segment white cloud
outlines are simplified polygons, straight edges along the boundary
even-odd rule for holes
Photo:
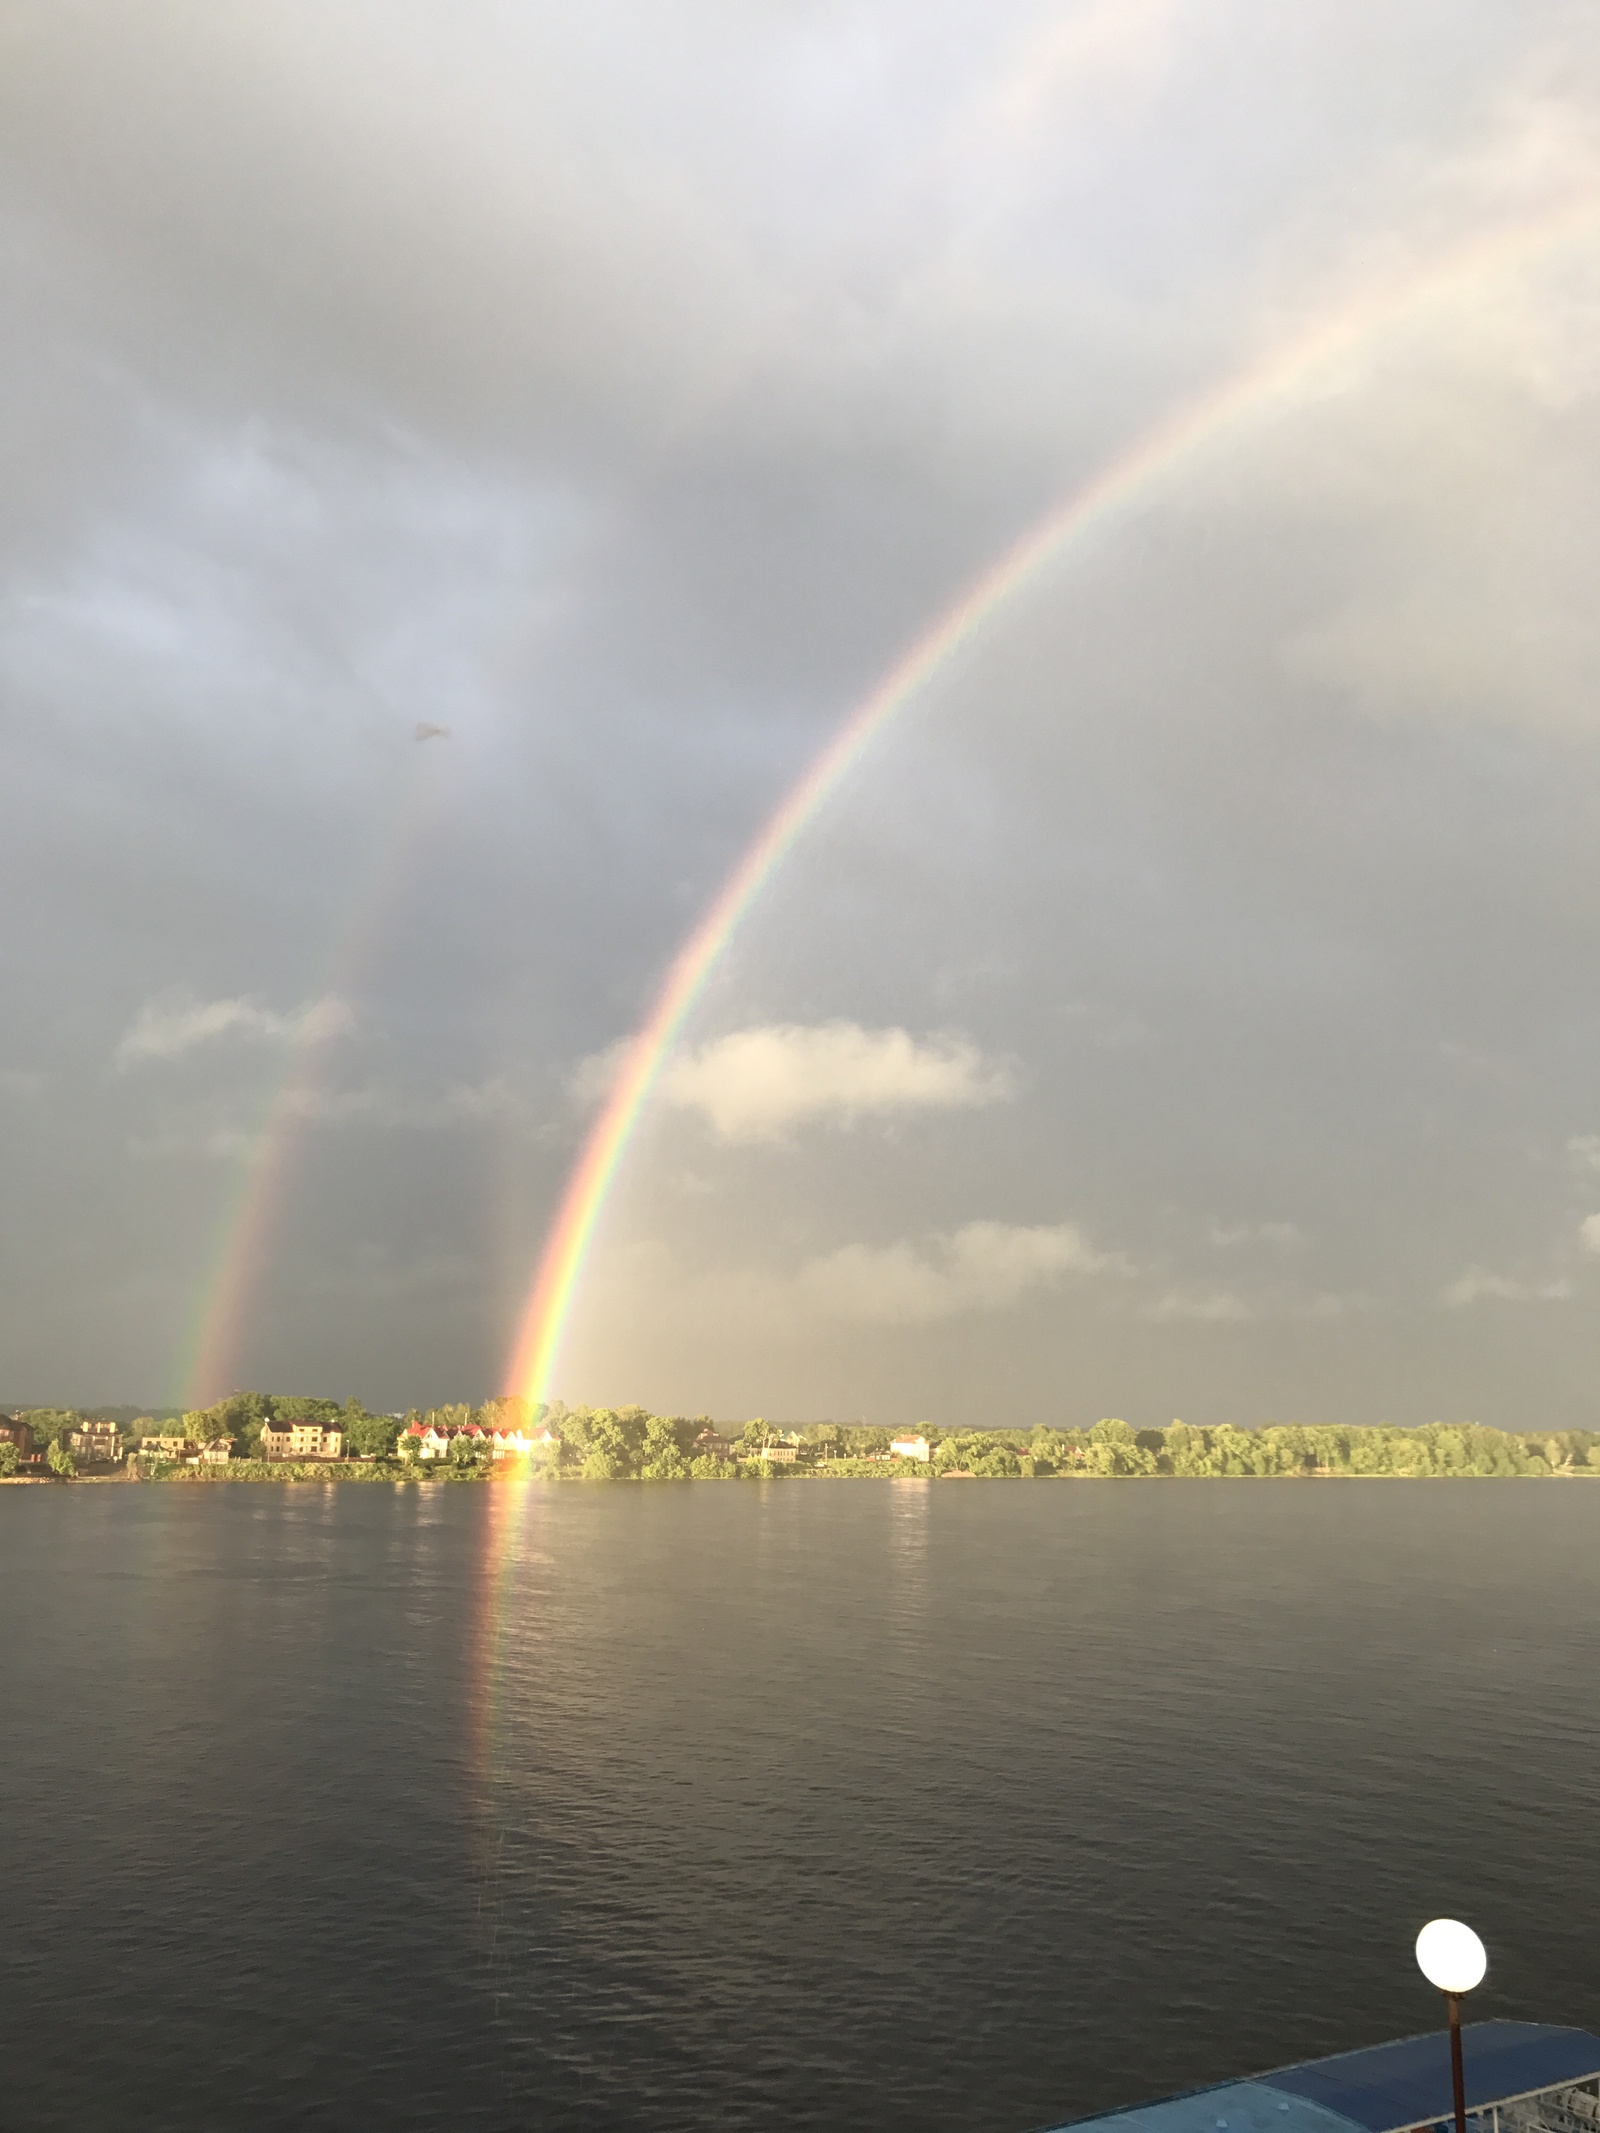
[[[1208,1239],[1213,1246],[1224,1249],[1255,1242],[1284,1249],[1296,1246],[1304,1241],[1302,1231],[1294,1224],[1286,1221],[1228,1224],[1213,1219],[1208,1228]]]
[[[977,1220],[931,1240],[926,1248],[903,1241],[884,1247],[852,1244],[806,1264],[797,1280],[802,1296],[826,1316],[860,1322],[909,1324],[926,1323],[970,1312],[1011,1309],[1030,1290],[1054,1286],[1066,1278],[1107,1273],[1125,1277],[1133,1271],[1125,1257],[1096,1250],[1073,1225],[1027,1227]]]
[[[1450,1309],[1462,1309],[1484,1300],[1517,1302],[1543,1300],[1564,1300],[1572,1294],[1571,1282],[1563,1278],[1541,1283],[1527,1282],[1496,1274],[1481,1267],[1473,1266],[1441,1292],[1441,1301]],[[1596,1222],[1600,1232],[1600,1217]],[[1599,1241],[1593,1248],[1600,1249]]]
[[[868,1030],[853,1022],[837,1021],[818,1026],[770,1025],[731,1033],[675,1060],[662,1078],[662,1095],[673,1106],[700,1111],[723,1141],[747,1143],[780,1140],[799,1123],[822,1118],[849,1125],[862,1118],[925,1110],[981,1107],[1004,1100],[1012,1094],[1011,1076],[962,1038],[945,1037],[919,1042],[902,1028]]]
[[[1329,1291],[1310,1292],[1280,1284],[1248,1293],[1213,1285],[1200,1284],[1169,1289],[1146,1304],[1139,1314],[1146,1319],[1203,1326],[1291,1320],[1329,1321],[1374,1308],[1373,1298],[1359,1293],[1341,1294]],[[1264,1225],[1266,1232],[1289,1225]],[[1300,1241],[1299,1232],[1293,1232],[1293,1241]]]
[[[1581,1242],[1585,1249],[1594,1253],[1600,1253],[1600,1214],[1595,1214],[1584,1219],[1580,1225],[1579,1232]]]
[[[1567,1151],[1572,1167],[1580,1172],[1591,1171],[1600,1171],[1600,1133],[1572,1137],[1567,1143]]]
[[[1257,1316],[1256,1309],[1245,1299],[1230,1291],[1209,1288],[1200,1290],[1171,1290],[1148,1307],[1145,1316],[1159,1320],[1211,1324],[1244,1322]]]
[[[116,1047],[115,1060],[119,1070],[148,1061],[172,1061],[196,1049],[226,1039],[273,1043],[294,1039],[320,1043],[354,1028],[354,1017],[346,1002],[327,996],[281,1014],[241,996],[206,1002],[181,997],[147,1001]]]

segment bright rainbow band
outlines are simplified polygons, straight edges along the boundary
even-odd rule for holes
[[[630,1042],[606,1103],[579,1153],[545,1244],[506,1374],[509,1387],[536,1408],[548,1398],[562,1340],[599,1219],[656,1080],[714,966],[805,828],[886,727],[995,616],[1064,555],[1237,428],[1289,405],[1319,371],[1438,300],[1505,266],[1522,264],[1593,222],[1598,204],[1588,193],[1531,221],[1504,227],[1456,248],[1421,275],[1381,290],[1328,317],[1160,425],[1043,519],[977,579],[910,649],[818,755],[747,850],[671,966],[645,1021]]]

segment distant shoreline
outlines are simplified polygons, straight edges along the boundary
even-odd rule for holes
[[[184,1416],[178,1428],[37,1408],[0,1419],[0,1478],[191,1483],[462,1483],[510,1475],[559,1481],[787,1480],[1404,1479],[1600,1478],[1600,1430],[1499,1429],[1475,1423],[1191,1425],[1137,1428],[1111,1417],[1087,1427],[941,1428],[929,1422],[897,1432],[877,1425],[817,1423],[785,1428],[760,1419],[718,1426],[708,1417],[658,1416],[643,1408],[568,1408],[509,1399],[395,1415],[368,1412],[357,1403],[245,1392]]]
[[[1107,1474],[1078,1471],[1028,1475],[983,1475],[900,1466],[863,1472],[852,1462],[716,1476],[592,1476],[505,1460],[493,1469],[463,1472],[445,1465],[414,1467],[338,1460],[293,1466],[240,1461],[226,1466],[179,1469],[152,1476],[121,1471],[81,1473],[70,1477],[37,1474],[0,1476],[0,1487],[51,1488],[60,1486],[387,1485],[399,1488],[536,1482],[548,1486],[654,1486],[666,1483],[769,1482],[852,1482],[929,1485],[946,1481],[1099,1483],[1135,1481],[1157,1483],[1297,1482],[1376,1483],[1399,1481],[1600,1481],[1600,1470],[1580,1469],[1533,1474],[1303,1472],[1272,1474]]]

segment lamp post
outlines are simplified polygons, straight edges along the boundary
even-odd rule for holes
[[[1482,1981],[1488,1964],[1483,1943],[1471,1928],[1455,1920],[1437,1919],[1424,1926],[1416,1942],[1416,1959],[1425,1977],[1445,1996],[1448,2011],[1454,2107],[1455,2133],[1466,2133],[1464,2080],[1460,2020],[1460,1999]]]

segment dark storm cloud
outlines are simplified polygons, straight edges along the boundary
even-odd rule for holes
[[[298,1017],[343,1013],[242,1368],[384,1401],[490,1388],[574,1134],[573,1069],[629,1029],[673,945],[811,750],[916,629],[1038,509],[1178,399],[1315,313],[1478,228],[1592,183],[1593,39],[1564,8],[1202,5],[630,7],[65,5],[13,7],[0,34],[1,403],[0,830],[13,891],[3,949],[4,1396],[164,1398]],[[1321,1381],[1353,1412],[1392,1385],[1461,1405],[1465,1349],[1495,1311],[1579,1315],[1587,1182],[1560,1150],[1600,1127],[1583,1085],[1582,985],[1592,651],[1584,613],[1593,392],[1588,299],[1569,255],[1557,275],[1492,292],[1414,345],[1411,377],[1363,370],[1332,417],[1264,443],[1100,565],[1092,597],[1020,613],[820,828],[707,1004],[699,1058],[731,1031],[859,1029],[864,1060],[962,1060],[1006,1102],[874,1111],[841,1083],[833,1111],[780,1148],[697,1140],[694,1111],[665,1116],[611,1240],[649,1279],[615,1275],[573,1351],[571,1393],[801,1409],[976,1398],[1234,1399],[1241,1414]],[[1396,1179],[1378,1240],[1352,1179]],[[1560,1333],[1556,1398],[1582,1375],[1581,1336]],[[743,1336],[729,1318],[724,1269],[742,1259]]]

